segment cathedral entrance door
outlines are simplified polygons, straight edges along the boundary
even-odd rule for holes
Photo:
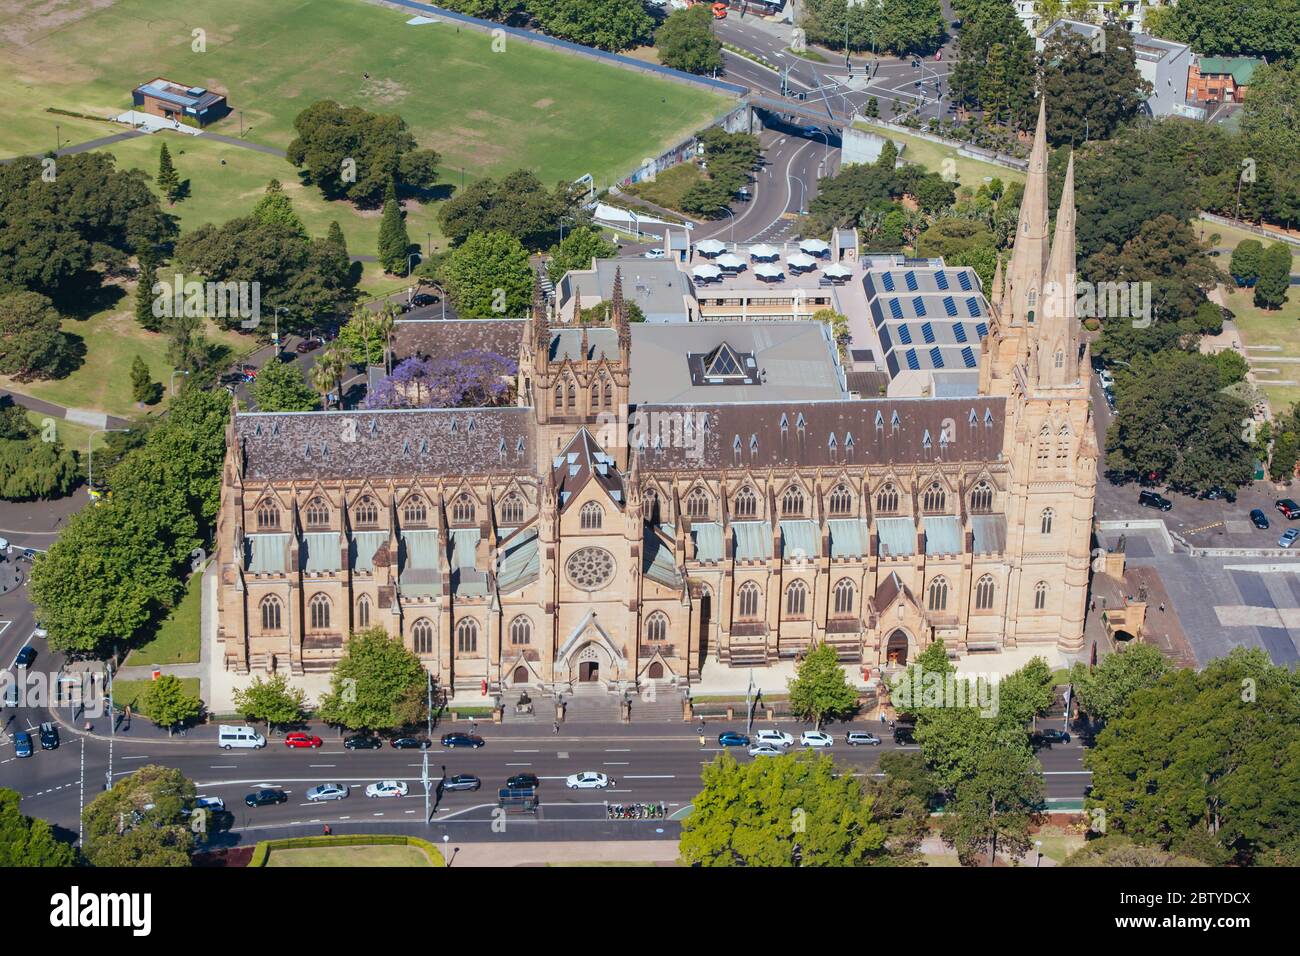
[[[582,661],[579,666],[579,681],[583,683],[589,683],[599,681],[599,663],[596,661]]]
[[[895,630],[888,639],[886,650],[886,658],[889,664],[901,666],[906,666],[908,653],[908,637],[902,630]]]

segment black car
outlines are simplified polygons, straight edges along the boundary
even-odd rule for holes
[[[427,738],[408,736],[395,738],[390,745],[395,749],[417,749],[422,750],[427,749],[431,746],[431,742]]]
[[[1225,500],[1231,502],[1235,500],[1235,494],[1221,487],[1216,486],[1208,489],[1202,492],[1199,497],[1206,500]]]
[[[440,301],[438,296],[426,293],[416,294],[412,300],[412,304],[417,307],[421,307],[433,305]]]
[[[344,744],[345,748],[351,750],[359,750],[380,749],[382,746],[382,740],[376,737],[362,734],[359,734],[345,739]]]
[[[1166,512],[1172,510],[1173,502],[1154,491],[1148,490],[1141,490],[1139,497],[1139,504],[1142,506],[1155,508]]]
[[[25,645],[18,653],[14,662],[15,666],[19,668],[29,668],[36,658],[36,651],[29,645]]]
[[[915,744],[914,726],[896,726],[893,732],[893,740],[895,744],[903,746]]]
[[[520,773],[514,775],[507,779],[505,786],[510,790],[537,789],[540,785],[540,780],[535,774],[529,773]]]
[[[1041,746],[1050,746],[1056,743],[1069,743],[1071,738],[1067,732],[1056,729],[1044,729],[1031,734],[1031,745],[1038,747]]]
[[[443,789],[449,791],[475,791],[479,790],[481,786],[481,782],[479,778],[471,774],[459,774],[446,778],[443,782]]]
[[[40,724],[40,741],[41,749],[46,750],[53,750],[58,748],[60,743],[58,730],[55,724],[47,721]]]
[[[258,789],[245,797],[245,804],[251,808],[263,806],[281,804],[287,802],[287,794],[280,789]]]
[[[308,338],[300,342],[295,348],[295,352],[299,354],[306,354],[320,347],[322,343],[320,339],[314,338]]]
[[[486,743],[480,736],[463,733],[447,733],[441,739],[441,745],[448,748],[469,747],[476,749],[483,747]]]
[[[1250,520],[1257,529],[1266,530],[1271,526],[1268,518],[1262,509],[1257,508],[1251,510],[1249,514]]]

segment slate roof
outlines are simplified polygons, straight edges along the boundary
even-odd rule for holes
[[[235,416],[234,429],[243,452],[245,477],[252,480],[371,478],[434,475],[511,475],[531,471],[535,460],[532,409],[517,407],[496,408],[282,413],[245,413]]]
[[[526,319],[459,319],[453,320],[425,319],[421,320],[396,320],[393,325],[393,351],[400,359],[417,355],[423,358],[452,355],[471,350],[488,350],[505,356],[513,360],[518,355],[522,336],[526,327]]]
[[[645,405],[636,410],[644,427],[636,429],[642,469],[649,475],[661,470],[697,470],[702,469],[889,464],[899,465],[965,461],[998,461],[1001,455],[1005,420],[1005,398],[977,397],[964,399],[878,399],[799,403],[767,402],[730,405]],[[654,423],[680,422],[686,414],[705,419],[703,440],[671,442],[666,434],[655,448]],[[956,429],[946,444],[942,439],[946,421]],[[802,417],[804,425],[801,437],[798,424]]]
[[[621,508],[624,502],[622,478],[612,457],[604,452],[584,426],[552,461],[552,477],[557,493],[561,512],[589,480],[595,480],[610,499]]]

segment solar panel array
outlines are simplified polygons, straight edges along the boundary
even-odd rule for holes
[[[885,363],[894,377],[902,370],[920,371],[925,369],[972,370],[978,367],[976,344],[988,334],[988,307],[979,291],[978,281],[970,267],[927,267],[910,263],[906,269],[873,269],[868,272],[864,285],[873,322],[881,342]],[[959,297],[951,293],[958,289],[971,294]],[[914,346],[922,343],[929,347],[917,350]]]

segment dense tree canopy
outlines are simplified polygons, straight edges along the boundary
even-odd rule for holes
[[[1158,682],[1170,669],[1162,653],[1153,645],[1135,642],[1126,648],[1125,652],[1106,655],[1095,669],[1080,663],[1073,665],[1070,676],[1075,696],[1081,709],[1095,722],[1104,723],[1122,714],[1133,694]]]
[[[440,276],[462,317],[483,318],[500,318],[524,315],[530,305],[534,276],[528,257],[528,252],[514,236],[500,231],[474,233],[456,249],[441,267]]]
[[[844,50],[847,25],[848,49],[855,53],[870,51],[899,54],[910,53],[922,54],[931,53],[941,45],[946,32],[939,0],[894,0],[886,5],[851,2],[847,0],[810,0],[800,4],[799,25],[805,30],[807,40],[834,50]]]
[[[652,38],[654,23],[640,0],[526,0],[525,5],[544,32],[553,36],[585,45],[616,52],[649,43]]]
[[[11,291],[0,295],[0,374],[12,375],[22,381],[40,377],[56,377],[67,372],[73,353],[68,337],[61,330],[61,318],[48,297],[35,292]]]
[[[77,853],[73,847],[57,839],[52,826],[44,820],[23,815],[20,810],[20,793],[7,788],[0,788],[0,866],[7,868],[30,867],[71,867],[77,863]]]
[[[1107,139],[1120,124],[1137,116],[1152,88],[1137,72],[1134,46],[1130,34],[1117,23],[1105,26],[1105,42],[1097,52],[1087,38],[1071,30],[1059,30],[1053,34],[1043,53],[1042,87],[1050,105],[1047,126],[1048,140],[1054,145],[1082,143],[1087,139]]]
[[[327,199],[344,198],[362,207],[373,208],[380,204],[390,181],[407,190],[427,189],[436,183],[435,168],[440,158],[434,150],[420,149],[400,115],[372,113],[359,107],[344,107],[331,100],[321,100],[304,109],[293,121],[297,135],[287,149],[287,161],[302,169],[305,181],[319,187]]]
[[[1160,36],[1185,42],[1201,55],[1242,55],[1289,59],[1300,53],[1300,5],[1294,0],[1181,0],[1176,6],[1160,11],[1154,26]]]
[[[832,719],[844,719],[856,711],[858,704],[857,690],[848,680],[834,647],[824,643],[807,652],[797,669],[796,675],[788,680],[789,699],[792,712],[820,728],[824,721]]]
[[[343,656],[332,672],[330,691],[322,697],[318,713],[327,722],[351,729],[388,729],[404,725],[408,718],[402,711],[402,705],[415,690],[423,697],[426,685],[427,672],[418,658],[397,639],[388,635],[381,626],[352,634],[345,645]]]
[[[300,366],[293,362],[272,361],[263,366],[255,380],[249,387],[250,395],[258,411],[271,412],[298,411],[314,411],[320,399],[306,381]]]
[[[588,226],[579,226],[568,233],[561,242],[551,249],[551,257],[548,267],[548,272],[552,282],[558,282],[570,269],[587,270],[591,268],[593,259],[612,258],[618,254],[618,246],[603,235],[599,229]]]
[[[1028,128],[1035,118],[1036,106],[1034,99],[1035,78],[1034,41],[1017,18],[1014,6],[1005,0],[967,0],[953,6],[963,20],[958,47],[958,60],[951,74],[951,91],[954,102],[982,110],[986,119],[994,123],[1008,123],[1015,128]]]
[[[526,170],[517,170],[498,180],[488,178],[477,180],[459,191],[439,208],[438,217],[443,234],[454,245],[461,245],[475,232],[494,231],[503,232],[515,238],[531,251],[540,251],[558,241],[561,221],[578,226],[577,189],[570,183],[560,183],[548,192],[534,174]]]
[[[155,765],[147,765],[114,783],[113,789],[100,793],[85,809],[83,814],[84,836],[83,850],[88,861],[97,867],[189,867],[193,839],[184,811],[192,806],[196,793],[195,785],[178,769]]]
[[[722,68],[721,43],[712,31],[712,16],[708,6],[700,4],[694,7],[672,11],[655,33],[654,40],[660,62],[669,67],[697,74],[707,74]]]
[[[79,468],[76,454],[56,441],[46,441],[40,431],[30,423],[24,410],[6,397],[0,407],[0,500],[28,500],[57,497],[68,494],[79,480]]]
[[[757,137],[744,133],[729,133],[719,127],[711,127],[698,134],[698,144],[703,147],[707,168],[707,178],[693,184],[682,197],[682,207],[685,211],[710,216],[718,216],[735,200],[740,189],[749,183],[751,173],[760,156],[760,147]]]

